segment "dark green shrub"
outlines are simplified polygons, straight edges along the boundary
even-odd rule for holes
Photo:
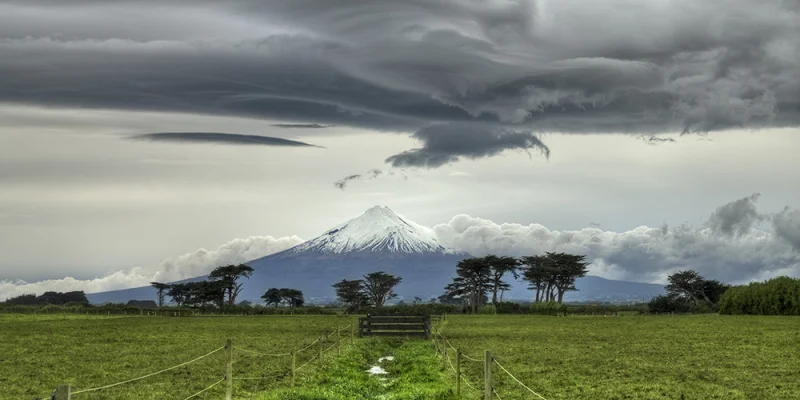
[[[719,313],[726,314],[786,315],[800,315],[800,280],[787,277],[779,277],[762,282],[754,282],[747,285],[732,287],[721,296]]]
[[[567,305],[554,302],[532,303],[529,308],[529,314],[546,315],[556,316],[559,315],[566,315],[568,311]]]

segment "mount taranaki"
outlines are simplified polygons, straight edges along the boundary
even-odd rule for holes
[[[404,278],[396,290],[400,298],[410,299],[416,296],[425,299],[440,295],[455,275],[456,263],[471,255],[444,248],[439,244],[431,230],[399,216],[387,207],[377,206],[367,210],[364,214],[332,229],[316,238],[289,249],[247,262],[255,271],[250,279],[242,279],[243,289],[237,300],[247,300],[257,303],[268,288],[288,287],[302,290],[308,303],[332,301],[336,296],[331,285],[343,279],[359,279],[370,272],[383,271]],[[646,300],[663,292],[663,285],[610,280],[593,276],[587,276],[576,281],[577,292],[567,292],[565,301],[623,301]],[[115,291],[86,294],[92,303],[120,302],[155,299],[155,290],[149,286]],[[506,299],[524,300],[533,297],[524,282],[517,282],[510,276],[505,279],[512,285],[512,290],[504,295]],[[206,279],[202,276],[183,281]]]

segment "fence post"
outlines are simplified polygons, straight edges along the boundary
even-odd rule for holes
[[[354,344],[355,326],[355,321],[351,321],[351,334],[350,338],[351,344],[352,346]]]
[[[59,385],[55,391],[54,400],[71,400],[71,387],[68,385]]]
[[[445,343],[443,341],[442,343],[442,370],[444,371],[446,368],[447,351],[447,347]]]
[[[320,336],[319,340],[318,351],[318,366],[321,366],[322,362],[323,348],[323,342],[325,337],[324,333]]]
[[[491,400],[493,395],[492,380],[492,363],[493,359],[490,351],[486,349],[485,354],[485,381],[484,385],[485,389],[484,394],[484,400]]]
[[[225,400],[232,400],[233,387],[232,374],[233,350],[232,345],[232,341],[229,337],[226,342],[225,351],[226,349],[226,373],[225,377],[226,381],[226,391]]]
[[[291,386],[293,389],[295,385],[295,381],[296,361],[296,352],[292,351],[294,352],[291,352]]]
[[[341,335],[340,328],[338,325],[336,329],[337,331],[337,354],[340,355],[341,355]]]
[[[457,398],[460,398],[461,390],[461,354],[460,350],[456,349],[456,394]]]

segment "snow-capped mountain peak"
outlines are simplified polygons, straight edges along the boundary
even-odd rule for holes
[[[340,254],[353,252],[358,253],[391,253],[414,254],[437,253],[452,253],[438,243],[431,229],[417,224],[396,214],[386,206],[376,206],[367,210],[364,214],[345,223],[333,228],[316,238],[308,241],[290,250],[291,253],[307,252]]]

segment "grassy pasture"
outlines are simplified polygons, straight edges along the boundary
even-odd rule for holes
[[[0,316],[0,399],[31,399],[48,396],[59,383],[68,383],[78,390],[110,384],[154,372],[198,357],[224,345],[227,338],[232,338],[234,346],[262,353],[283,353],[298,349],[313,341],[323,332],[333,332],[337,327],[349,324],[349,318],[334,316],[188,317],[179,318],[161,317],[87,317],[38,316],[35,322],[30,315],[7,315]],[[195,363],[145,379],[101,391],[74,395],[73,400],[118,399],[183,399],[221,379],[225,372],[225,351],[220,351]],[[236,398],[251,398],[256,393],[289,385],[288,374],[291,357],[265,357],[234,350],[233,378],[268,378],[235,380]],[[219,398],[224,391],[222,384],[197,397],[203,399]],[[297,355],[298,367],[316,354],[316,346]],[[316,364],[312,363],[298,374],[298,383],[312,375]]]
[[[520,315],[452,316],[441,327],[442,333],[468,356],[482,360],[484,350],[491,350],[495,357],[522,381],[548,399],[800,399],[800,318],[744,316],[691,316],[555,317]],[[47,396],[58,383],[69,383],[77,390],[123,381],[187,361],[223,346],[228,336],[237,347],[263,353],[283,353],[303,347],[316,339],[322,331],[329,332],[352,321],[345,316],[159,317],[37,317],[0,314],[0,399],[30,399]],[[346,347],[339,358],[333,349],[320,368],[314,361],[298,373],[297,390],[287,390],[290,357],[262,357],[234,349],[235,398],[264,400],[415,399],[451,399],[454,376],[435,356],[431,342],[356,339],[355,346]],[[222,350],[198,362],[136,382],[100,391],[74,395],[72,399],[150,399],[181,400],[224,377],[225,354]],[[496,367],[494,383],[501,400],[533,398]],[[388,387],[363,372],[381,356],[396,355],[396,361],[386,366],[392,383]],[[483,381],[483,363],[464,360],[462,365],[468,380],[480,388]],[[221,399],[223,385],[219,385],[196,399]],[[298,356],[298,367],[316,353],[316,345]],[[479,399],[481,395],[463,386],[464,399]]]
[[[724,316],[711,315],[697,316],[552,317],[536,316],[498,316],[450,316],[441,330],[453,345],[469,356],[482,360],[487,349],[516,377],[547,399],[732,399],[751,400],[800,399],[800,317]],[[496,390],[503,400],[536,398],[526,392],[495,366],[494,374]],[[464,360],[462,364],[470,381],[483,387],[483,364]]]

